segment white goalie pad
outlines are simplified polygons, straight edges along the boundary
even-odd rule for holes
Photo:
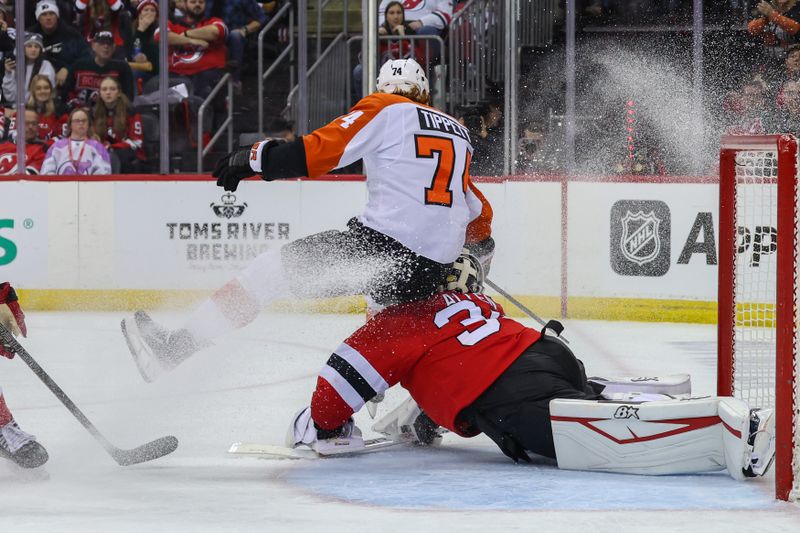
[[[687,399],[691,397],[691,383],[690,374],[674,374],[663,376],[641,376],[619,377],[588,377],[589,382],[601,384],[605,387],[602,392],[603,397],[609,399],[617,399],[619,394],[635,392],[650,394],[665,394],[676,398]]]
[[[734,479],[744,479],[744,470],[751,465],[752,447],[747,444],[750,428],[750,409],[744,401],[725,397],[709,397],[686,400],[665,400],[642,403],[556,399],[550,402],[551,422],[558,466],[563,469],[654,475],[694,473],[726,469]]]

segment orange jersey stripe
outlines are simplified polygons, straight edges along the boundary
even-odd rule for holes
[[[491,236],[491,227],[493,216],[493,211],[491,206],[486,198],[474,184],[470,179],[469,184],[469,188],[481,202],[482,206],[481,212],[476,218],[471,221],[467,227],[466,236],[466,243],[473,243],[483,241]]]
[[[339,117],[328,124],[303,137],[309,177],[317,177],[324,174],[337,167],[347,146],[360,131],[377,115],[386,107],[393,104],[410,103],[409,99],[402,96],[383,93],[374,93],[363,98],[352,108],[348,114]]]

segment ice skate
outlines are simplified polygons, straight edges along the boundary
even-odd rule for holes
[[[36,468],[46,463],[48,459],[48,455],[44,447],[36,441],[36,437],[21,430],[16,422],[12,421],[0,428],[0,456],[10,460],[19,466],[27,469]]]
[[[750,432],[750,436],[748,442],[752,447],[751,465],[743,471],[747,477],[762,476],[767,473],[773,464],[776,450],[775,435],[775,418],[773,409],[761,409],[751,411]]]
[[[205,345],[200,343],[185,329],[170,331],[155,323],[145,311],[137,311],[133,316],[123,319],[121,323],[122,331],[135,362],[145,382],[153,382],[164,373],[171,370]]]

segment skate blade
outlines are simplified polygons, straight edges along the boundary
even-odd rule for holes
[[[158,372],[153,372],[148,369],[150,365],[155,364],[154,359],[154,355],[146,343],[140,341],[141,335],[135,320],[123,319],[120,324],[122,332],[132,356],[136,366],[145,382],[150,383],[154,382],[157,376]]]

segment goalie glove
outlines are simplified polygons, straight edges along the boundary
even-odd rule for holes
[[[310,407],[306,407],[297,412],[287,432],[286,445],[291,448],[296,448],[302,445],[306,445],[320,455],[332,455],[355,452],[364,448],[364,443],[360,429],[355,424],[352,418],[335,430],[324,430],[317,427],[312,419]]]
[[[415,400],[410,397],[374,424],[372,430],[385,435],[394,441],[405,442],[419,445],[434,446],[441,444],[442,435],[446,430],[440,427],[421,410]]]
[[[18,302],[18,298],[15,291],[8,282],[0,283],[0,323],[15,336],[27,336],[27,330],[25,322],[25,316]],[[14,353],[0,343],[0,355],[4,356],[10,359],[14,357]]]

